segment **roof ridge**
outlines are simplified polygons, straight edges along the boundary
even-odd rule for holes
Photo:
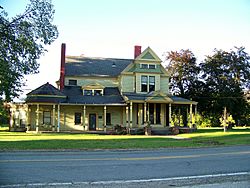
[[[68,55],[67,54],[66,58],[72,58],[87,59],[93,59],[102,60],[106,59],[109,60],[107,59],[113,60],[111,59],[118,60],[134,60],[131,58],[122,58],[108,57],[94,57],[82,56]]]

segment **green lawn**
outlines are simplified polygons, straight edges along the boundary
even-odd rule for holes
[[[217,146],[240,145],[250,145],[250,128],[241,129],[237,129],[224,133],[222,129],[199,129],[196,133],[182,134],[175,136],[138,136],[120,135],[122,136],[114,135],[101,135],[79,134],[50,133],[37,134],[25,133],[10,132],[6,131],[6,128],[0,128],[0,150],[19,150],[42,149],[112,149],[141,149],[162,148],[185,147],[204,147]]]

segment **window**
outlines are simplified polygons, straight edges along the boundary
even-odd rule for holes
[[[155,91],[155,76],[141,76],[141,92],[148,92]]]
[[[140,68],[143,69],[156,69],[156,65],[154,64],[140,64]]]
[[[81,113],[77,112],[76,114],[75,112],[75,120],[74,121],[75,125],[77,125],[81,124]]]
[[[49,111],[44,111],[43,114],[43,124],[51,124],[51,112]]]
[[[154,91],[155,91],[155,77],[153,76],[149,76],[149,92]]]
[[[76,86],[77,84],[77,80],[69,80],[69,85],[73,85]]]
[[[111,113],[106,113],[106,125],[111,125]]]
[[[154,64],[149,64],[149,69],[156,69],[156,65]]]
[[[94,95],[102,95],[102,90],[94,90]]]
[[[148,64],[140,64],[140,68],[143,69],[148,69]]]
[[[92,94],[92,90],[84,90],[84,95],[91,96]]]
[[[147,92],[148,78],[147,76],[141,76],[141,92]]]

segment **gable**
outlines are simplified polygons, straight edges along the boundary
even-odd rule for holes
[[[134,60],[139,61],[149,61],[153,62],[151,61],[156,62],[162,62],[162,61],[150,47],[147,48]]]
[[[150,59],[154,60],[155,59],[152,55],[152,54],[148,52],[140,59]]]

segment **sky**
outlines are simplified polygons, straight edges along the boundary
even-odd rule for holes
[[[60,64],[60,51],[61,43],[66,43],[66,55],[83,55],[89,57],[133,58],[135,45],[141,45],[143,50],[150,46],[164,62],[164,52],[175,51],[182,49],[190,49],[198,59],[198,63],[202,61],[206,55],[212,55],[214,49],[230,50],[235,46],[239,47],[244,45],[246,52],[250,54],[250,0],[51,0],[54,5],[55,12],[53,24],[57,25],[59,32],[59,38],[51,45],[46,47],[48,52],[37,61],[40,63],[39,74],[26,76],[26,85],[24,88],[24,93],[21,98],[25,97],[26,93],[48,82],[56,86],[55,81],[59,80]],[[0,4],[11,17],[24,12],[26,5],[30,2],[27,0],[0,0]]]

